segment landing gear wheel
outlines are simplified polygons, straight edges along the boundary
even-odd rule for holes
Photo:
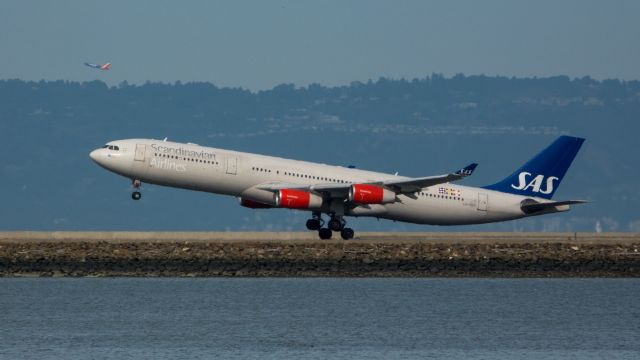
[[[134,189],[134,190],[131,195],[132,199],[135,200],[140,200],[141,196],[142,196],[138,189],[140,189],[141,185],[142,184],[140,180],[136,179],[132,179],[132,185]]]
[[[349,228],[345,228],[341,230],[341,236],[343,240],[348,240],[353,238],[354,237],[354,233],[353,229]]]
[[[342,220],[337,218],[332,218],[329,222],[327,227],[333,231],[340,231],[344,228],[344,224]]]
[[[330,229],[326,228],[320,228],[318,231],[318,232],[320,239],[325,240],[327,240],[331,238],[332,236],[332,232]]]
[[[306,226],[308,230],[318,230],[320,229],[322,224],[321,223],[319,219],[310,219],[306,221]]]

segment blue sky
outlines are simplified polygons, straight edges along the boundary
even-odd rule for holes
[[[562,74],[577,77],[640,79],[640,1],[344,1],[126,1],[104,0],[99,1],[4,1],[0,3],[0,79],[17,78],[32,80],[102,80],[115,85],[125,80],[132,84],[150,81],[208,81],[220,86],[243,87],[253,90],[266,89],[281,83],[338,85],[382,77],[413,78],[440,72],[448,76],[458,73],[517,76],[546,76]],[[111,71],[102,73],[82,66],[86,62],[113,62]]]

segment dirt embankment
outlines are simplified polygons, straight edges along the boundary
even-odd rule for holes
[[[360,239],[348,241],[320,241],[306,233],[39,233],[14,232],[0,234],[0,276],[324,276],[485,277],[640,277],[640,234],[514,234],[504,233],[410,234],[371,233],[361,235]]]

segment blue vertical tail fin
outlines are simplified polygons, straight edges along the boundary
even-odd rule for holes
[[[585,139],[581,138],[566,136],[561,136],[524,165],[509,176],[501,181],[492,185],[486,186],[483,188],[514,194],[551,199],[565,174],[575,157]]]

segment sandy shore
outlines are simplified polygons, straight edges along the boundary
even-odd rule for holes
[[[298,233],[174,232],[19,232],[0,232],[0,276],[333,276],[482,277],[640,277],[640,234],[632,233],[360,233],[355,240],[346,241],[338,240],[320,241],[313,232]]]

